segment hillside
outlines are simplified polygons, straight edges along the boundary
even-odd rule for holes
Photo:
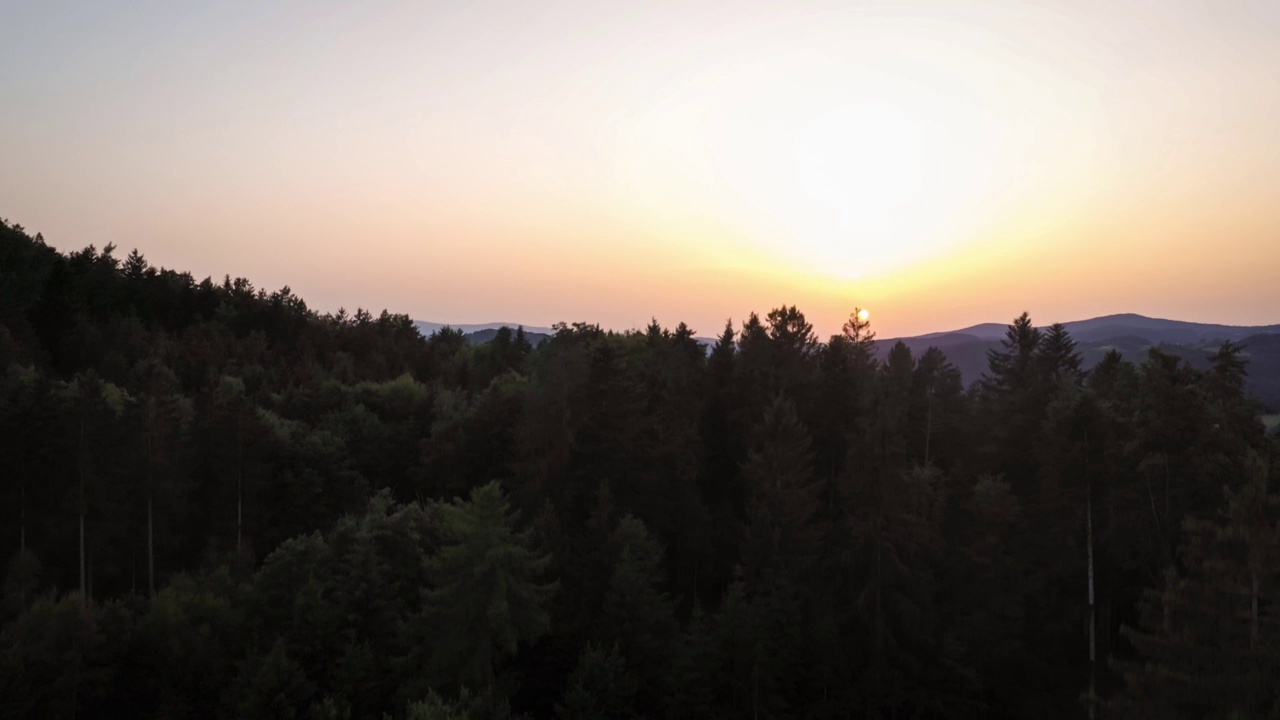
[[[538,326],[525,326],[515,323],[450,324],[421,321],[415,321],[414,325],[425,339],[446,327],[462,331],[468,342],[475,344],[491,342],[502,327],[514,328],[523,327],[527,339],[535,346],[557,333],[554,328]],[[703,348],[709,348],[716,343],[716,338],[699,336],[694,338]]]
[[[1111,349],[1116,349],[1129,360],[1140,361],[1151,346],[1182,357],[1196,368],[1208,367],[1208,358],[1226,340],[1243,343],[1249,366],[1248,391],[1273,410],[1280,409],[1280,325],[1252,326],[1232,326],[1150,318],[1135,314],[1117,314],[1062,324],[1077,342],[1086,369],[1091,368]],[[959,370],[966,385],[978,381],[987,370],[987,351],[1000,346],[1007,325],[987,323],[956,330],[937,332],[911,337],[877,340],[877,352],[882,359],[895,342],[902,341],[917,355],[932,346],[941,349]]]
[[[414,321],[414,325],[424,338],[429,337],[434,333],[446,327],[458,330],[469,336],[474,334],[497,330],[504,326],[512,328],[523,327],[527,335],[537,334],[546,337],[554,334],[555,330],[549,327],[530,326],[512,322],[502,322],[471,324],[454,324],[423,321]],[[493,337],[490,333],[485,339],[478,342],[486,342]]]
[[[468,342],[475,344],[481,344],[490,342],[495,338],[501,328],[488,328],[470,332],[466,332],[464,336]],[[535,347],[550,338],[552,333],[525,330],[525,338]]]

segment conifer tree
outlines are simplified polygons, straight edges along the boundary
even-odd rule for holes
[[[635,681],[629,676],[626,661],[616,646],[607,652],[597,645],[588,645],[580,654],[577,665],[571,675],[561,704],[556,705],[556,716],[562,720],[606,720],[630,718],[634,716],[637,688]]]
[[[1141,653],[1143,660],[1126,668],[1127,689],[1115,704],[1126,717],[1192,718],[1275,717],[1280,714],[1280,643],[1280,603],[1280,498],[1270,483],[1268,469],[1262,460],[1254,457],[1246,483],[1237,490],[1226,489],[1226,508],[1218,518],[1187,520],[1187,539],[1180,552],[1180,568],[1170,567],[1161,589],[1149,593],[1143,607],[1142,629],[1126,628],[1125,634]]]
[[[813,480],[810,434],[801,423],[791,402],[779,395],[768,408],[753,433],[754,439],[742,469],[743,478],[751,494],[743,555],[744,569],[749,582],[763,582],[764,576],[789,575],[807,570],[817,559],[822,529],[813,524],[820,505]]]
[[[462,685],[483,694],[491,712],[498,704],[497,673],[504,661],[515,655],[520,645],[534,642],[550,629],[547,605],[558,586],[541,580],[551,558],[532,549],[529,533],[516,530],[515,517],[496,481],[473,490],[468,500],[436,505],[441,546],[428,565],[436,581],[428,596],[428,611],[434,615],[437,643],[435,658],[438,671]]]
[[[982,407],[987,420],[989,467],[1002,469],[1015,492],[1026,498],[1034,494],[1032,481],[1036,469],[1032,451],[1039,433],[1047,400],[1045,376],[1037,354],[1042,341],[1042,332],[1032,325],[1029,315],[1024,312],[1008,327],[1000,348],[988,350],[988,371],[981,380]]]
[[[1082,358],[1076,348],[1075,342],[1061,323],[1055,323],[1044,333],[1036,352],[1047,377],[1051,379],[1062,378],[1069,382],[1079,382],[1083,376],[1082,367]]]
[[[658,699],[667,696],[667,666],[676,649],[678,632],[673,613],[673,605],[661,586],[662,549],[650,538],[643,522],[631,517],[624,517],[612,534],[611,543],[617,548],[618,556],[604,599],[601,616],[604,640],[615,643],[637,681],[642,708],[652,712],[661,710]]]

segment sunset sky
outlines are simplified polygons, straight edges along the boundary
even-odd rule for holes
[[[0,2],[5,38],[0,45],[0,213],[67,251],[90,243],[140,249],[152,262],[205,276],[242,275],[271,291],[287,284],[318,310],[385,308],[430,321],[548,323],[583,319],[619,329],[685,320],[703,336],[784,303],[799,305],[825,336],[857,306],[867,307],[882,338],[1005,320],[1026,309],[1041,324],[1118,312],[1237,324],[1280,323],[1280,2],[1252,2],[727,2],[277,2]]]

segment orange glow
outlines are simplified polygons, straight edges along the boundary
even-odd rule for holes
[[[6,148],[0,212],[65,248],[112,243],[201,276],[245,275],[261,287],[290,286],[320,310],[387,307],[426,320],[459,322],[587,320],[618,328],[685,321],[706,336],[753,311],[796,303],[827,336],[858,306],[877,307],[875,332],[887,337],[1008,319],[1024,309],[1042,323],[1121,311],[1238,324],[1277,322],[1280,257],[1280,89],[1269,69],[1280,66],[1280,10],[1273,4],[1192,7],[1149,0],[1113,5],[998,1],[968,8],[946,2],[742,4],[706,0],[636,7],[600,2],[435,4],[385,1],[353,7],[268,2],[190,15],[162,5],[106,12],[119,32],[103,33],[92,23],[52,25],[33,14],[10,17],[13,41],[0,50],[0,75],[20,112],[0,116],[0,147]],[[66,49],[35,75],[35,58],[54,34]]]

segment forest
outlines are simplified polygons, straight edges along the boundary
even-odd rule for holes
[[[1280,445],[1246,392],[1247,348],[1224,342],[1205,371],[1155,349],[1135,363],[1113,352],[1086,374],[1067,331],[1016,316],[982,378],[966,387],[943,353],[898,347],[876,360],[872,327],[853,313],[840,334],[820,339],[799,308],[785,305],[725,326],[709,348],[685,324],[618,333],[585,323],[564,324],[535,348],[517,327],[476,345],[449,328],[423,338],[406,315],[314,311],[288,288],[269,293],[244,279],[202,280],[105,247],[62,253],[14,223],[0,223],[0,713],[5,718],[292,718],[322,720],[546,718],[1280,718],[1280,491]]]

